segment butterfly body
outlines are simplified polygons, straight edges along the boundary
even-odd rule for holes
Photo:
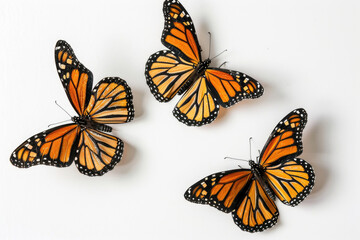
[[[81,127],[81,129],[89,128],[105,132],[110,132],[112,131],[112,127],[109,126],[104,124],[98,123],[94,121],[87,115],[79,117],[76,116],[72,117],[72,121]]]
[[[189,14],[179,1],[175,0],[165,0],[163,9],[165,21],[164,29],[162,34],[161,43],[170,50],[158,51],[150,56],[145,67],[145,72],[146,80],[151,92],[158,101],[163,102],[168,102],[177,94],[183,94],[173,111],[173,115],[181,122],[189,126],[201,126],[212,122],[217,117],[220,106],[227,108],[240,101],[247,98],[259,98],[263,93],[263,88],[259,82],[248,76],[240,72],[224,69],[209,67],[211,60],[207,59],[203,61],[201,57],[201,48],[198,42],[194,25]]]
[[[251,171],[255,180],[260,183],[260,184],[271,199],[275,200],[275,197],[272,191],[266,178],[265,171],[265,169],[259,164],[252,160],[249,160],[249,164],[251,169]]]
[[[250,169],[237,169],[216,173],[208,176],[194,184],[185,192],[184,197],[191,202],[210,205],[226,213],[231,212],[234,222],[243,230],[250,232],[257,232],[262,231],[275,225],[278,219],[279,213],[275,203],[275,197],[282,201],[285,205],[295,206],[304,200],[306,196],[310,193],[314,185],[315,179],[315,175],[311,165],[304,160],[295,157],[301,154],[303,149],[302,142],[302,132],[307,121],[307,114],[304,109],[297,109],[291,112],[280,121],[271,134],[261,153],[257,162],[249,160]]]
[[[100,176],[113,169],[116,164],[121,160],[124,144],[120,139],[107,133],[112,131],[112,128],[106,124],[117,124],[129,122],[134,118],[134,110],[131,90],[124,79],[116,77],[108,77],[101,80],[92,90],[93,75],[84,65],[80,63],[69,44],[65,41],[59,40],[56,45],[55,50],[55,60],[58,74],[70,102],[74,108],[78,115],[71,118],[73,123],[62,125],[46,130],[31,137],[19,146],[10,156],[10,162],[14,165],[20,168],[26,168],[40,164],[61,167],[65,167],[69,166],[74,162],[80,172],[89,176]]]

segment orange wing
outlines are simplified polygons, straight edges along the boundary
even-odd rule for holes
[[[86,128],[81,130],[80,138],[76,152],[75,163],[79,171],[84,174],[90,176],[100,176],[113,169],[114,167],[121,159],[123,151],[123,142],[118,138],[93,129]]]
[[[85,115],[89,115],[93,121],[103,124],[108,124],[123,123],[131,121],[134,117],[134,109],[132,99],[133,99],[132,95],[131,90],[125,81],[119,78],[115,77],[108,77],[100,81],[95,87],[93,91],[88,105],[85,112]]]
[[[288,205],[295,206],[305,199],[305,198],[311,191],[314,185],[315,179],[315,175],[311,165],[301,159],[295,158],[289,160],[283,161],[277,165],[269,166],[264,169],[265,175],[270,186],[278,198],[284,203]]]
[[[205,77],[209,83],[209,87],[213,95],[217,100],[221,106],[225,107],[229,107],[234,104],[244,99],[249,98],[257,98],[262,95],[264,90],[260,83],[249,76],[248,76],[243,73],[228,70],[224,69],[218,69],[210,68],[205,71]]]
[[[10,160],[13,165],[22,168],[27,168],[38,164],[49,165],[59,167],[65,167],[70,166],[73,160],[78,140],[79,127],[75,124],[69,124],[50,129],[37,134],[33,136],[20,145],[11,155]]]
[[[271,134],[265,146],[260,155],[260,159],[259,163],[262,167],[267,168],[265,167],[276,165],[283,160],[290,159],[295,157],[301,154],[303,149],[302,142],[302,133],[307,121],[307,112],[303,109],[296,109],[290,113],[284,118],[280,121]]]
[[[210,175],[199,181],[193,185],[186,191],[184,195],[185,199],[191,202],[210,205],[222,211],[227,213],[233,210],[238,207],[238,202],[244,197],[249,185],[250,180],[253,176],[251,170],[247,169],[237,169],[218,173]]]
[[[189,15],[185,9],[178,0],[165,0],[163,7],[163,9],[165,20],[165,24],[161,40],[164,45],[175,53],[175,55],[179,56],[197,65],[201,60],[200,48],[193,23]]]
[[[209,90],[208,85],[204,77],[199,77],[194,83],[189,90],[185,93],[177,104],[173,112],[174,116],[180,121],[190,126],[201,126],[210,123],[218,116],[219,106]]]
[[[163,50],[151,55],[146,64],[145,75],[149,86],[152,93],[158,101],[163,102],[167,102],[171,100],[177,93],[181,93],[192,83],[191,78],[194,72],[194,64],[180,57],[169,51]]]
[[[262,231],[275,225],[277,221],[279,213],[275,204],[273,200],[268,196],[264,187],[260,184],[258,180],[254,178],[244,198],[240,201],[240,205],[238,205],[238,208],[233,210],[232,214],[234,221],[241,229],[250,232],[257,232]]]
[[[55,50],[55,60],[58,73],[64,88],[69,99],[72,105],[78,114],[82,116],[88,103],[90,99],[91,87],[92,89],[93,76],[91,72],[84,66],[79,62],[74,53],[70,45],[66,42],[62,40],[59,40],[56,45]]]

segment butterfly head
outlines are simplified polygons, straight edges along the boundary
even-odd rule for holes
[[[249,164],[251,168],[255,168],[257,166],[255,165],[259,165],[254,162],[256,161],[250,160],[249,159]]]

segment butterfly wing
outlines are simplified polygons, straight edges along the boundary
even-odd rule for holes
[[[288,205],[295,206],[301,202],[310,192],[314,186],[315,174],[310,164],[303,160],[295,157],[301,154],[303,150],[302,141],[302,133],[307,121],[307,112],[303,109],[296,109],[282,119],[271,134],[260,156],[260,164],[264,169],[265,175],[270,186],[277,197],[284,203]]]
[[[274,164],[278,161],[285,159],[290,159],[295,157],[301,154],[303,149],[302,142],[302,133],[307,121],[307,114],[305,110],[300,108],[295,110],[290,113],[280,121],[271,134],[260,155],[260,159],[259,164],[265,168]]]
[[[123,123],[131,121],[134,117],[134,107],[132,102],[133,98],[130,88],[124,80],[116,77],[109,77],[103,79],[97,84],[92,92],[90,100],[85,112],[85,114],[90,116],[92,120],[98,123],[104,124],[108,124]]]
[[[194,64],[188,60],[186,60],[170,51],[164,50],[165,51],[160,51],[150,56],[150,57],[146,64],[145,74],[147,81],[148,86],[149,86],[152,93],[158,101],[163,102],[167,102],[171,100],[177,93],[183,92],[182,89],[184,89],[192,82],[188,80],[190,80],[192,75],[194,72]]]
[[[271,227],[276,224],[279,214],[276,206],[273,200],[271,199],[262,185],[254,176],[245,195],[241,200],[238,206],[232,213],[234,221],[242,230],[250,232],[259,232]]]
[[[190,88],[182,97],[177,104],[173,111],[174,116],[180,121],[184,123],[189,126],[199,126],[210,123],[218,116],[219,106],[216,100],[212,95],[209,89],[205,78],[200,76],[193,84]]]
[[[80,138],[76,152],[75,163],[79,171],[84,174],[90,176],[100,176],[113,169],[116,164],[121,160],[124,145],[122,141],[118,138],[102,132],[89,128],[85,128],[81,130]]]
[[[257,81],[241,72],[232,71],[224,69],[214,68],[210,68],[205,71],[205,76],[208,82],[210,83],[209,86],[213,95],[217,100],[221,106],[225,107],[229,107],[234,104],[244,99],[249,98],[257,98],[262,95],[264,90],[261,84]]]
[[[163,9],[165,21],[165,24],[161,40],[163,44],[177,55],[185,59],[190,61],[195,64],[198,64],[201,60],[200,47],[197,38],[194,26],[190,16],[180,2],[176,0],[165,0],[164,2]]]
[[[239,200],[243,198],[250,181],[253,175],[251,170],[245,169],[237,169],[224,172],[217,173],[210,175],[199,181],[193,185],[186,191],[184,195],[185,199],[191,202],[203,204],[207,204],[227,213],[231,211],[237,207]]]
[[[10,160],[13,165],[22,168],[27,168],[39,164],[56,166],[57,167],[66,167],[72,164],[78,140],[79,127],[75,124],[67,124],[44,131],[33,136],[20,145],[11,155]]]
[[[286,160],[274,165],[272,165],[265,168],[265,174],[268,180],[270,186],[277,197],[284,203],[288,205],[295,206],[305,199],[310,193],[314,185],[315,179],[315,175],[313,170],[310,164],[303,160],[298,158]]]
[[[79,62],[74,53],[70,45],[66,41],[60,40],[56,43],[55,52],[55,60],[58,73],[66,93],[72,105],[78,114],[82,116],[88,103],[90,99],[91,87],[92,89],[93,76],[91,72],[83,65]]]

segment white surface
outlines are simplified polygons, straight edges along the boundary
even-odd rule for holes
[[[226,48],[228,52],[216,59],[213,66],[228,61],[226,68],[242,71],[260,81],[266,90],[260,99],[244,101],[228,109],[221,109],[219,117],[212,124],[199,128],[183,126],[171,114],[178,98],[166,104],[157,102],[146,85],[144,74],[144,64],[152,53],[164,48],[160,41],[163,25],[162,0],[108,1],[101,4],[97,1],[0,1],[0,67],[1,99],[0,224],[0,239],[253,239],[339,239],[346,235],[347,239],[354,239],[359,219],[359,159],[355,152],[359,147],[359,85],[360,1],[321,0],[317,1],[262,0],[182,1],[193,19],[205,58],[208,53],[208,30],[213,34],[212,56]],[[80,61],[94,73],[94,85],[105,76],[118,76],[124,78],[133,90],[136,117],[132,123],[112,126],[117,130],[113,133],[125,142],[125,153],[122,161],[113,170],[102,177],[91,178],[80,174],[74,165],[63,169],[39,165],[25,170],[12,166],[9,161],[10,153],[28,137],[47,128],[48,124],[68,119],[67,115],[54,104],[54,99],[74,114],[59,81],[54,64],[54,45],[59,38],[70,43]],[[304,132],[304,153],[300,156],[312,165],[316,173],[315,189],[304,202],[293,209],[277,201],[281,219],[276,226],[262,233],[250,234],[242,231],[234,224],[231,216],[208,206],[198,205],[186,201],[182,195],[189,186],[208,174],[237,167],[238,162],[222,159],[226,156],[248,158],[248,139],[251,135],[254,140],[253,156],[262,147],[277,122],[289,112],[298,107],[305,107],[310,118]]]

